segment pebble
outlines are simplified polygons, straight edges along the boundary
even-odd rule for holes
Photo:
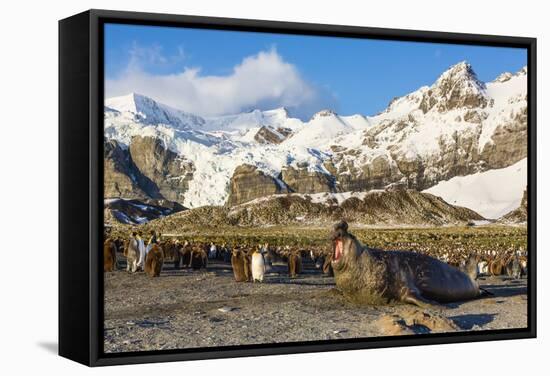
[[[225,313],[233,311],[235,308],[230,307],[226,306],[219,308],[218,311]]]
[[[337,329],[339,330],[335,330],[334,329],[333,334],[338,334],[348,332],[348,330],[346,329]]]

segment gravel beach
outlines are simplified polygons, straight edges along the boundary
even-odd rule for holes
[[[447,304],[441,310],[429,312],[409,305],[369,306],[357,306],[346,301],[335,288],[333,278],[325,276],[310,263],[305,262],[303,274],[293,279],[288,278],[286,265],[274,265],[263,283],[238,283],[234,281],[230,263],[210,262],[206,271],[174,270],[170,264],[166,264],[159,278],[149,278],[143,273],[129,274],[124,271],[105,273],[105,296],[104,351],[108,353],[254,344],[353,338],[446,331],[463,331],[527,327],[527,281],[500,277],[481,277],[479,285],[494,295],[471,301]]]

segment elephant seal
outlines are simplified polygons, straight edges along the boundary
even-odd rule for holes
[[[387,304],[391,302],[399,302],[413,304],[423,308],[437,307],[438,303],[443,303],[471,299],[481,296],[481,291],[476,283],[467,275],[461,271],[447,264],[432,257],[410,251],[386,251],[364,247],[352,234],[348,233],[348,224],[343,221],[335,225],[332,237],[333,249],[332,265],[336,285],[346,297],[358,303],[375,304]]]
[[[162,269],[164,260],[163,251],[161,247],[157,244],[153,244],[146,256],[144,267],[144,270],[147,275],[151,277],[158,277]]]
[[[256,248],[252,254],[251,261],[251,269],[253,282],[260,281],[258,282],[263,282],[264,276],[266,269],[266,267],[263,254]]]

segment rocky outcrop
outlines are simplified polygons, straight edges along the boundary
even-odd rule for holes
[[[516,223],[514,224],[522,223],[526,223],[528,219],[528,209],[527,190],[525,190],[519,207],[517,209],[513,210],[505,215],[499,219],[499,222],[506,223]]]
[[[301,165],[296,168],[289,166],[284,167],[280,176],[291,192],[306,193],[331,192],[335,192],[335,181],[334,177],[318,171],[308,171],[307,165]]]
[[[497,127],[491,138],[492,142],[486,144],[483,149],[480,158],[485,164],[486,169],[504,168],[526,157],[527,155],[527,108],[523,107],[519,112],[510,114],[510,119],[505,123]]]
[[[298,224],[315,225],[327,225],[343,218],[350,222],[368,225],[434,225],[459,224],[466,225],[468,221],[484,219],[478,213],[466,208],[454,206],[433,195],[406,189],[392,189],[365,193],[360,197],[351,197],[339,203],[328,193],[326,199],[318,199],[313,200],[311,196],[302,194],[281,194],[231,207],[223,207],[207,206],[186,211],[154,222],[167,233],[183,226],[253,226]]]
[[[288,192],[287,188],[283,183],[259,170],[257,167],[245,164],[246,165],[241,165],[236,168],[230,181],[229,187],[230,191],[227,204],[231,206],[246,202],[262,197],[275,194]]]
[[[128,148],[122,147],[116,140],[105,140],[104,145],[104,198],[152,199],[163,199],[178,202],[183,202],[183,198],[188,186],[188,181],[192,178],[193,166],[189,161],[166,148],[158,138],[137,136],[133,138]]]
[[[335,178],[336,191],[340,192],[357,191],[367,191],[373,189],[381,189],[393,183],[403,180],[405,177],[399,170],[396,164],[391,162],[387,156],[380,156],[376,157],[369,163],[364,164],[360,167],[357,167],[353,160],[345,159],[338,155],[331,161],[325,162],[325,167]],[[338,163],[338,167],[334,166]]]
[[[122,197],[131,198],[144,198],[150,194],[142,189],[136,177],[138,173],[133,163],[127,150],[122,148],[120,144],[114,140],[106,140],[104,144],[104,198]]]
[[[183,202],[184,195],[188,188],[188,181],[192,178],[194,169],[192,163],[181,156],[165,147],[160,139],[152,137],[145,137],[137,136],[132,139],[129,150],[131,158],[137,168],[141,174],[141,184],[147,187],[149,191],[158,191],[158,196],[172,201]]]
[[[134,225],[137,224],[142,224],[151,220],[159,218],[176,213],[185,209],[182,205],[164,200],[153,200],[149,199],[143,200],[108,199],[104,201],[104,222],[108,224],[114,224],[118,223]]]
[[[288,136],[293,132],[289,129],[280,127],[276,129],[266,126],[262,126],[258,131],[254,137],[254,140],[261,144],[279,144],[288,138]]]

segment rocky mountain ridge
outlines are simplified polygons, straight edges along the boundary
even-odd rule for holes
[[[264,226],[286,225],[327,226],[343,218],[352,223],[359,223],[364,225],[391,226],[397,225],[414,226],[466,225],[469,221],[484,220],[479,214],[467,208],[452,206],[437,196],[412,190],[402,189],[390,189],[367,192],[359,192],[342,194],[324,193],[308,195],[295,193],[270,195],[231,207],[225,206],[204,206],[152,221],[151,225],[165,233],[179,232],[183,227]]]
[[[119,223],[130,225],[138,225],[179,212],[186,209],[179,204],[163,200],[156,200],[146,199],[141,201],[134,199],[106,199],[104,202],[104,223],[111,225],[115,225]]]
[[[393,100],[385,111],[372,117],[362,115],[342,116],[330,110],[321,110],[308,121],[292,118],[284,108],[210,118],[204,118],[162,105],[146,97],[134,94],[105,100],[105,197],[165,198],[191,208],[209,205],[235,206],[264,196],[285,193],[306,193],[366,191],[394,186],[421,191],[449,178],[509,166],[527,156],[527,72],[525,68],[516,73],[504,73],[490,83],[481,82],[469,64],[461,62],[443,73],[434,84]]]

